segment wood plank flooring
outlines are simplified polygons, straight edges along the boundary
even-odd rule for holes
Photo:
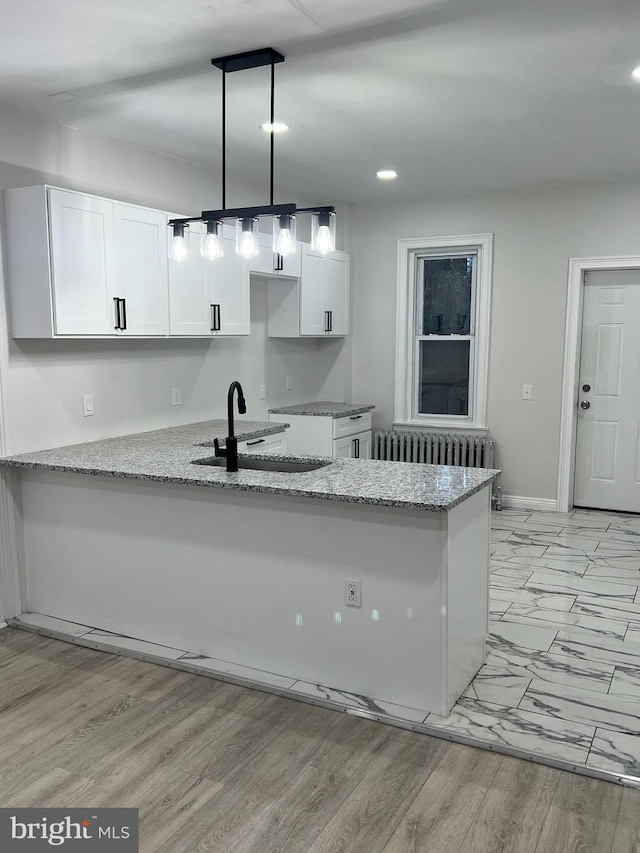
[[[640,791],[464,746],[209,679],[74,646],[12,629],[0,630],[0,806],[127,806],[140,808],[141,853],[458,853],[640,853]]]

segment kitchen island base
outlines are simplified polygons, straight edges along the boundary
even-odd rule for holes
[[[142,480],[22,469],[21,477],[26,610],[278,675],[293,680],[441,715],[446,714],[482,664],[488,626],[489,484],[447,511],[436,512],[278,494],[228,490]],[[353,579],[361,582],[362,607],[345,604],[346,583]]]

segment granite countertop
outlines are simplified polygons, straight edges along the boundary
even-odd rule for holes
[[[324,416],[335,418],[360,414],[367,412],[375,408],[374,404],[358,404],[327,401],[319,401],[269,409],[269,413],[291,415]]]
[[[212,456],[202,446],[212,444],[213,437],[225,437],[227,424],[224,420],[204,422],[1,458],[0,464],[20,467],[105,476],[269,493],[428,511],[447,511],[491,482],[500,472],[491,470],[368,460],[358,460],[249,454],[241,453],[240,458],[316,461],[322,467],[306,473],[287,473],[245,469],[229,474],[224,468],[192,463]],[[236,433],[240,440],[282,431],[283,425],[263,422],[238,421]]]

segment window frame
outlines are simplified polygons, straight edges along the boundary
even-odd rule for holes
[[[395,389],[394,426],[466,431],[486,430],[488,370],[492,273],[493,233],[436,237],[398,239],[398,250]],[[417,310],[421,300],[417,285],[421,258],[428,257],[463,255],[471,253],[478,255],[475,267],[475,286],[472,292],[473,335],[465,336],[418,336]],[[469,414],[464,416],[425,414],[418,414],[417,381],[419,341],[423,339],[471,339],[469,379]]]

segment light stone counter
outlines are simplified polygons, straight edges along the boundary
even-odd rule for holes
[[[287,681],[314,684],[319,690],[368,697],[372,702],[406,706],[423,718],[429,713],[446,715],[483,663],[488,624],[490,487],[496,471],[391,462],[322,458],[316,471],[284,473],[245,469],[235,473],[194,462],[213,456],[207,443],[226,434],[226,422],[218,420],[5,458],[16,499],[20,566],[16,566],[24,610],[162,646],[185,650]],[[283,425],[238,421],[238,437],[263,435]],[[362,595],[356,607],[345,591],[355,582]]]
[[[208,448],[216,437],[225,439],[227,421],[216,420],[6,457],[0,460],[0,464],[81,474],[86,474],[296,496],[436,512],[448,511],[490,483],[500,472],[491,470],[379,461],[318,458],[319,469],[304,473],[284,473],[245,469],[229,474],[223,467],[211,467],[193,462],[212,456]],[[238,421],[236,431],[239,441],[283,431],[284,424]],[[308,459],[314,458],[269,455],[270,459]]]

